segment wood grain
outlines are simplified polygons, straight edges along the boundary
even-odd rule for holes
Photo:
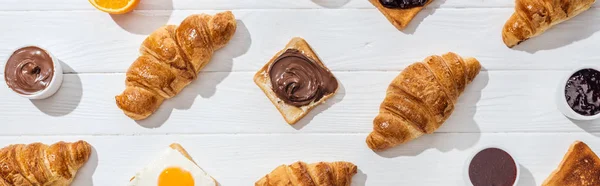
[[[345,10],[233,10],[239,22],[238,32],[225,48],[217,52],[212,61],[205,70],[222,72],[237,71],[256,71],[261,67],[294,36],[304,37],[311,45],[329,68],[335,71],[385,71],[400,70],[406,66],[427,56],[452,51],[464,56],[474,56],[480,60],[487,70],[562,70],[571,69],[581,65],[595,65],[600,59],[600,52],[584,52],[590,48],[594,48],[600,40],[600,24],[589,24],[600,22],[600,9],[594,9],[557,26],[541,36],[532,39],[513,49],[509,49],[502,43],[500,31],[505,21],[512,13],[512,9],[472,9],[468,10],[454,9],[424,10],[405,33],[396,30],[377,10],[347,9]],[[0,12],[0,22],[9,26],[0,37],[0,66],[12,50],[19,46],[34,43],[47,48],[72,68],[66,69],[67,73],[110,72],[125,72],[138,55],[137,51],[142,40],[150,33],[166,23],[177,23],[187,16],[199,11],[178,10],[171,12],[158,11],[133,13],[129,15],[112,16],[96,11],[18,12]],[[211,13],[217,11],[201,11]]]
[[[0,38],[0,67],[16,47],[34,43],[46,48],[62,61],[66,73],[63,86],[57,94],[49,99],[31,101],[17,96],[5,86],[0,86],[0,145],[20,143],[86,140],[94,146],[94,153],[75,181],[74,186],[123,185],[172,142],[181,143],[198,163],[222,185],[250,185],[279,165],[301,160],[306,162],[343,160],[354,162],[360,170],[353,180],[353,186],[425,185],[430,186],[464,185],[462,176],[467,157],[477,149],[488,145],[499,145],[509,150],[521,164],[521,186],[539,185],[556,167],[573,140],[582,140],[600,153],[600,121],[580,122],[570,120],[560,114],[554,103],[558,83],[571,69],[584,65],[599,65],[600,11],[597,2],[594,8],[512,49],[506,48],[501,39],[500,30],[513,11],[514,0],[437,0],[421,12],[404,32],[398,31],[366,0],[143,0],[134,12],[124,15],[109,15],[96,10],[86,0],[0,0],[0,23],[4,24]],[[148,120],[137,122],[130,120],[115,106],[114,97],[124,89],[124,73],[137,56],[140,43],[152,31],[166,24],[177,24],[190,14],[219,12],[232,9],[238,21],[238,31],[228,46],[218,52],[196,81],[175,98],[166,102],[155,115]],[[484,69],[461,97],[452,116],[438,131],[380,154],[372,152],[364,142],[389,83],[403,68],[432,54],[441,54],[450,51],[479,59]],[[339,80],[342,87],[336,96],[314,110],[295,126],[289,126],[252,80],[254,73],[261,67],[295,35],[306,39]]]

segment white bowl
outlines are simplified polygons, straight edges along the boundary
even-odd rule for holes
[[[63,81],[63,72],[62,67],[59,60],[51,53],[47,50],[42,47],[34,45],[26,45],[21,47],[20,47],[12,51],[7,60],[8,61],[13,53],[22,48],[29,47],[37,47],[45,51],[52,59],[53,67],[54,71],[53,74],[52,79],[49,84],[46,88],[42,90],[32,94],[22,94],[17,92],[13,90],[15,93],[23,97],[30,99],[44,99],[49,97],[55,94],[61,86]],[[11,90],[13,89],[9,87]],[[6,69],[6,64],[5,67]]]
[[[516,167],[516,177],[513,186],[515,186],[518,184],[520,175],[520,167],[518,162],[516,158],[510,152],[505,149],[501,147],[495,146],[485,146],[482,148],[476,149],[476,150],[472,152],[470,156],[467,159],[464,166],[463,177],[463,179],[465,183],[465,185],[469,186],[473,186],[469,176],[469,167],[472,160],[475,156],[475,155],[483,150],[490,148],[496,148],[502,150],[506,152],[512,157]]]
[[[594,120],[600,118],[600,114],[598,114],[591,116],[586,116],[578,113],[573,110],[568,104],[565,95],[565,88],[567,84],[569,78],[575,73],[580,70],[585,69],[592,69],[596,70],[600,72],[600,68],[596,67],[588,66],[584,66],[575,69],[567,74],[566,76],[561,79],[561,82],[559,82],[557,87],[556,94],[556,101],[558,109],[562,112],[562,114],[572,119],[577,120]]]

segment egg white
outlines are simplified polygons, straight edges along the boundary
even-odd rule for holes
[[[179,152],[171,148],[168,148],[156,159],[142,170],[136,174],[135,178],[131,180],[128,186],[156,186],[158,183],[158,179],[163,170],[170,167],[177,167],[190,172],[194,180],[195,186],[216,186],[215,181],[205,172],[198,166]]]

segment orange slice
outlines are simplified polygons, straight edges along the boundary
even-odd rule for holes
[[[132,11],[138,4],[140,0],[89,0],[89,1],[93,6],[102,11],[105,12],[112,14],[123,14]]]

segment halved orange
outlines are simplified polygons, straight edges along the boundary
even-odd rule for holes
[[[89,0],[89,1],[93,6],[102,11],[105,12],[112,14],[123,14],[132,11],[138,4],[140,0]]]

